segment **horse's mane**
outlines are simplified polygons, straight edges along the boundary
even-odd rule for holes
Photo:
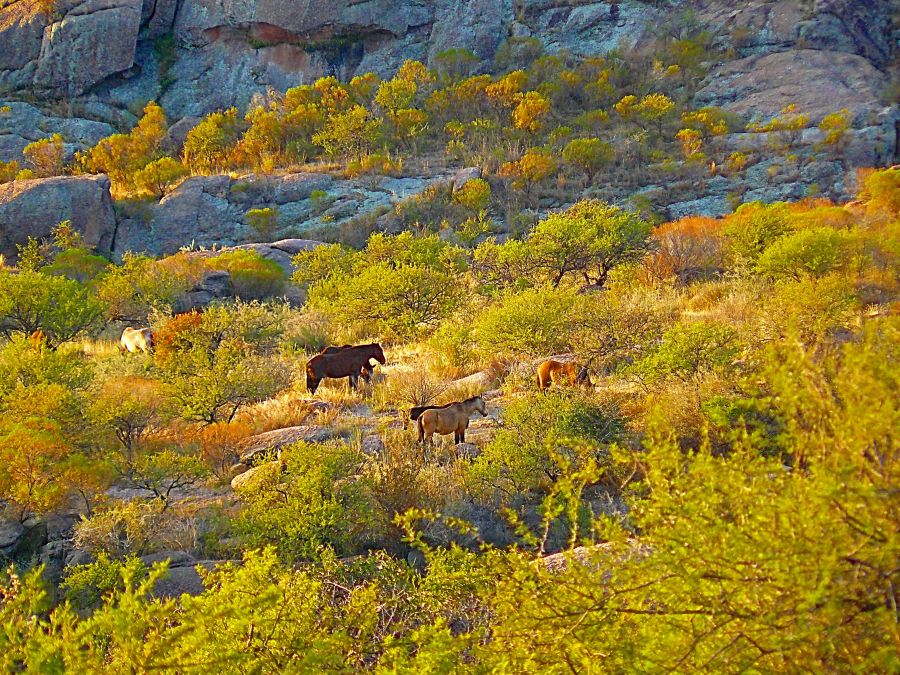
[[[445,409],[455,405],[474,402],[476,399],[480,399],[482,395],[477,395],[461,401],[456,401],[441,405],[429,405],[413,407],[410,411],[410,420],[417,420],[426,410],[436,410]]]

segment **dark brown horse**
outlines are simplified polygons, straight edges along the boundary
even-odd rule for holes
[[[310,359],[306,366],[307,382],[307,390],[314,394],[322,379],[327,378],[339,378],[348,377],[351,388],[356,389],[360,377],[364,368],[371,369],[371,358],[382,364],[386,363],[385,355],[380,345],[375,343],[365,345],[330,348],[337,351],[323,352]]]
[[[363,366],[360,373],[360,377],[367,383],[371,382],[371,380],[374,370],[374,366],[367,362]],[[341,346],[329,346],[323,349],[319,354],[333,354],[341,352],[348,349],[352,349],[353,345],[343,345]]]

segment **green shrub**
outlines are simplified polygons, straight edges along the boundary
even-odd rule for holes
[[[849,250],[853,237],[847,233],[827,227],[819,227],[799,231],[779,238],[761,254],[756,263],[757,270],[763,275],[776,279],[794,278],[798,279],[805,275],[822,276],[847,263],[850,256]]]
[[[640,260],[648,249],[652,225],[634,214],[597,200],[583,200],[561,213],[552,213],[537,225],[526,240],[537,268],[557,287],[566,278],[580,279],[589,284],[603,286],[611,270],[616,266]]]
[[[110,263],[104,256],[93,254],[85,248],[69,248],[56,254],[54,261],[42,269],[43,274],[63,276],[81,283],[93,280],[106,270]]]
[[[160,370],[160,376],[167,386],[168,396],[182,417],[208,424],[232,420],[241,407],[267,399],[287,387],[291,378],[290,371],[281,359],[271,354],[283,333],[283,316],[275,309],[254,303],[238,303],[234,305],[214,305],[203,312],[178,315],[154,326],[154,359]]]
[[[462,289],[453,275],[423,266],[378,262],[348,276],[334,275],[312,286],[309,292],[309,306],[331,318],[335,324],[346,326],[349,336],[377,335],[386,338],[410,338],[435,326],[455,308],[462,296]]]
[[[99,326],[104,309],[103,303],[84,286],[76,281],[60,276],[47,275],[37,271],[21,270],[16,274],[0,269],[0,332],[8,337],[17,333],[30,334],[38,329],[42,329],[52,347],[72,340]]]
[[[468,181],[453,194],[453,200],[470,210],[477,213],[487,208],[490,202],[491,194],[491,189],[488,182],[480,178],[476,178]]]
[[[38,385],[59,384],[71,389],[81,389],[90,382],[93,371],[81,353],[63,353],[56,350],[35,349],[27,337],[19,335],[0,346],[0,399],[18,386],[28,387]]]
[[[107,552],[101,550],[94,562],[67,568],[61,586],[66,599],[75,609],[83,612],[94,609],[101,603],[102,599],[116,591],[124,590],[126,582],[125,574],[127,569],[130,574],[130,580],[138,581],[146,577],[148,570],[145,564],[133,555],[123,561],[111,558]]]
[[[728,237],[732,253],[739,264],[753,264],[767,247],[790,230],[789,220],[790,215],[786,204],[765,205],[757,202],[742,205],[728,219],[723,233]]]
[[[573,290],[541,287],[517,292],[511,292],[501,297],[497,303],[488,307],[472,320],[474,349],[485,358],[496,356],[538,356],[562,352],[569,349],[573,325],[571,313],[577,297]]]
[[[97,281],[97,294],[106,306],[107,319],[129,322],[145,322],[152,309],[172,306],[182,295],[190,290],[202,277],[204,265],[201,259],[181,253],[158,260],[126,252],[120,265],[110,265]]]
[[[280,294],[284,289],[287,275],[277,263],[264,257],[256,251],[239,249],[226,252],[216,257],[210,264],[216,268],[230,273],[235,295],[245,301],[260,300]]]
[[[806,277],[797,281],[786,280],[776,286],[774,294],[768,304],[768,309],[764,314],[770,331],[783,336],[787,330],[795,330],[806,343],[812,342],[839,328],[849,328],[857,317],[860,305],[853,283],[841,275],[834,273],[819,278]]]
[[[620,439],[624,432],[624,423],[616,410],[608,405],[603,405],[592,396],[570,391],[558,390],[532,394],[511,401],[503,411],[503,425],[470,469],[469,476],[477,485],[491,493],[497,490],[508,495],[525,494],[559,478],[563,473],[584,468],[590,460],[608,469],[612,466],[608,445]]]
[[[355,552],[365,543],[362,539],[372,516],[363,485],[350,477],[358,460],[351,449],[343,445],[313,445],[301,443],[282,450],[282,461],[264,464],[238,492],[245,506],[234,524],[250,548],[273,545],[285,561],[318,559],[325,547],[333,548],[340,556]]]
[[[265,240],[271,240],[277,230],[278,226],[279,213],[277,208],[267,207],[265,208],[257,208],[247,211],[245,217],[248,224]]]
[[[649,381],[654,381],[671,377],[686,380],[697,374],[725,368],[731,365],[739,352],[739,345],[736,332],[730,327],[710,322],[678,323],[663,334],[661,342],[653,351],[629,368],[628,372],[635,374]]]

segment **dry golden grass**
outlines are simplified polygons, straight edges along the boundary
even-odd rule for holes
[[[272,399],[248,407],[240,412],[237,419],[245,424],[252,425],[255,434],[267,431],[304,424],[313,412],[313,407],[306,395],[295,387],[288,391]]]
[[[119,348],[118,341],[112,340],[83,338],[66,344],[63,348],[65,351],[80,352],[89,357],[108,358],[119,354]]]

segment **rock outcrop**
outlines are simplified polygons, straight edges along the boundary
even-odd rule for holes
[[[59,177],[29,180],[19,180],[0,185],[0,253],[8,260],[14,261],[17,256],[16,244],[26,244],[30,236],[39,239],[49,237],[53,226],[63,220],[69,220],[76,231],[80,233],[87,245],[107,254],[113,250],[116,233],[116,220],[110,195],[110,181],[104,174],[95,176]]]
[[[501,44],[509,37],[538,39],[550,53],[566,50],[579,55],[603,54],[625,43],[639,44],[663,24],[678,20],[680,10],[694,10],[697,21],[714,35],[719,45],[744,57],[804,47],[860,55],[882,70],[893,60],[892,18],[898,9],[896,0],[818,0],[806,4],[791,0],[752,0],[736,6],[724,0],[678,0],[665,6],[634,0],[606,1],[532,0],[516,3],[505,0],[307,0],[60,0],[56,13],[44,14],[36,0],[12,0],[0,9],[0,89],[54,93],[69,96],[85,94],[123,108],[136,98],[160,100],[174,119],[232,105],[246,105],[254,94],[289,88],[329,73],[348,78],[366,70],[390,76],[408,57],[434,63],[441,53],[454,47],[472,51],[484,66],[491,64]],[[162,66],[154,41],[171,34],[177,59]]]
[[[36,90],[70,96],[82,94],[113,74],[125,71],[134,64],[138,33],[141,21],[142,0],[85,0],[68,10],[62,18],[45,26],[33,81]]]
[[[47,13],[52,3],[41,4],[33,0],[14,0],[0,9],[0,81],[3,89],[17,89],[69,97],[84,94],[113,74],[124,72],[134,65],[142,14],[142,0],[61,0]]]
[[[27,145],[33,142],[59,133],[65,142],[66,160],[72,159],[75,152],[93,146],[101,139],[115,132],[114,128],[106,123],[87,119],[58,117],[45,114],[33,106],[22,102],[0,102],[0,162],[18,161],[22,164],[23,157],[22,152]]]
[[[186,245],[205,248],[249,245],[290,271],[290,256],[309,246],[302,237],[323,228],[334,228],[356,217],[389,208],[403,198],[417,193],[440,178],[382,178],[375,180],[343,180],[324,174],[299,173],[276,176],[200,176],[188,178],[159,202],[151,205],[142,213],[122,218],[116,238],[114,254],[119,256],[126,251],[144,251],[156,255],[169,255]],[[278,216],[271,232],[257,232],[248,222],[248,212],[264,208],[272,209]],[[273,244],[261,245],[251,244],[255,239],[287,237]]]
[[[284,447],[300,442],[315,443],[321,443],[334,438],[339,434],[331,427],[325,427],[300,425],[266,432],[249,437],[242,444],[241,463],[250,464],[255,459],[266,453],[279,451]]]

